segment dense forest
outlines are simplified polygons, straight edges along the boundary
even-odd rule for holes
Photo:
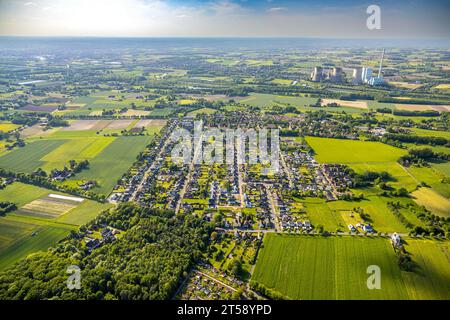
[[[193,262],[199,258],[206,245],[211,229],[204,221],[193,216],[175,215],[173,212],[142,208],[132,204],[123,204],[114,209],[103,213],[88,225],[81,227],[79,232],[73,232],[69,237],[47,252],[33,255],[17,263],[0,275],[0,299],[168,299],[172,297],[181,280],[187,273]],[[90,252],[83,243],[83,238],[88,230],[96,230],[105,226],[110,226],[121,230],[121,237]],[[81,273],[81,288],[69,290],[66,284],[69,275],[66,269],[71,265],[79,266]]]

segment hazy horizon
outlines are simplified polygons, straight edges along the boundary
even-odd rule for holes
[[[383,0],[375,2],[381,9],[381,30],[369,30],[366,26],[366,21],[369,15],[366,11],[371,2],[352,0],[293,1],[287,0],[190,0],[186,1],[172,0],[68,0],[64,1],[50,0],[0,0],[0,35],[11,36],[142,37],[258,37],[307,38],[386,39],[450,39],[450,7],[446,1],[440,0],[389,1]]]

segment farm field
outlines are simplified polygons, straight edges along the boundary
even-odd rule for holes
[[[188,112],[188,116],[196,116],[198,114],[212,114],[216,112],[216,110],[215,109],[207,108],[202,108],[195,110],[189,113]]]
[[[389,210],[386,203],[392,199],[387,198],[383,198],[376,196],[369,196],[365,199],[360,201],[342,201],[344,200],[329,202],[328,201],[327,206],[336,216],[340,216],[341,221],[345,221],[346,216],[355,208],[358,207],[370,216],[370,223],[374,228],[376,232],[390,233],[394,232],[405,233],[409,231]],[[344,231],[348,231],[347,227],[348,223],[344,223]],[[328,231],[336,231],[332,229]]]
[[[404,150],[377,142],[350,140],[337,139],[313,137],[306,137],[305,139],[315,152],[315,157],[318,162],[323,163],[344,163],[342,164],[357,163],[384,162],[393,162],[406,153]]]
[[[270,106],[274,104],[278,104],[280,103],[284,104],[288,103],[294,106],[299,107],[305,107],[315,103],[317,100],[317,98],[301,97],[294,97],[277,95],[267,94],[253,93],[244,99],[240,101],[242,103],[260,107],[265,108]]]
[[[42,158],[66,142],[63,140],[43,140],[41,141],[35,141],[26,145],[26,146],[22,148],[16,149],[0,157],[0,167],[12,171],[17,172],[21,172],[30,173],[43,166],[45,162],[41,160]]]
[[[413,299],[419,296],[423,298],[448,299],[450,282],[448,275],[448,261],[443,252],[435,249],[429,252],[437,256],[425,255],[429,260],[423,259],[422,240],[415,240],[412,245],[413,258],[423,268],[422,275],[401,271],[396,262],[395,254],[388,239],[378,238],[348,237],[311,237],[287,235],[267,234],[265,238],[263,247],[259,254],[252,279],[293,299],[371,299]],[[368,275],[366,268],[371,265],[376,265],[380,267],[382,273],[380,290],[368,290],[366,283]],[[441,270],[446,269],[447,275],[437,273],[436,266]],[[424,281],[420,276],[425,276],[429,281]]]
[[[19,125],[14,124],[10,122],[8,122],[0,121],[0,131],[4,132],[8,132],[16,129],[20,127]]]
[[[119,178],[125,173],[135,160],[137,156],[151,140],[152,136],[132,136],[128,137],[118,137],[93,159],[90,162],[89,169],[82,171],[70,180],[97,180],[99,184],[98,188],[93,189],[93,191],[103,194],[109,194],[112,190]]]
[[[29,254],[41,250],[45,250],[67,235],[72,230],[76,230],[80,226],[95,218],[100,212],[111,207],[111,204],[104,204],[85,199],[77,198],[43,188],[17,182],[15,182],[0,191],[0,201],[9,201],[15,203],[18,209],[0,218],[0,270]],[[58,195],[65,195],[68,199],[60,199]]]
[[[435,214],[439,216],[446,217],[450,216],[450,200],[444,197],[436,192],[432,189],[428,188],[420,188],[413,192],[412,195],[415,202],[426,207],[428,209]]]
[[[397,162],[386,162],[372,163],[352,163],[348,166],[353,169],[357,173],[361,174],[366,171],[377,172],[387,172],[393,177],[394,181],[389,181],[389,185],[390,185],[396,188],[400,188],[403,187],[410,191],[414,190],[419,183],[416,178],[412,175],[406,170]]]
[[[411,128],[411,131],[418,135],[418,136],[437,137],[444,137],[442,138],[450,139],[450,132],[446,131],[429,130],[417,128]]]
[[[42,138],[33,137],[28,138],[25,146],[3,154],[0,158],[0,167],[16,172],[31,173],[40,168],[48,172],[54,169],[62,169],[69,164],[70,160],[80,161],[88,160],[90,164],[88,169],[71,178],[72,182],[86,179],[96,180],[100,186],[92,191],[108,195],[117,181],[127,170],[135,160],[137,156],[151,140],[154,134],[158,133],[165,124],[166,120],[137,119],[135,120],[80,120],[72,121],[69,127],[61,128]],[[120,132],[125,129],[130,130],[134,128],[144,128],[144,136],[121,136]],[[111,136],[112,133],[117,133],[117,136]]]
[[[416,272],[403,272],[402,274],[410,299],[441,299],[446,300],[450,299],[450,270],[449,251],[450,247],[448,241],[414,240],[408,238],[406,248],[411,255],[412,259],[416,265]]]

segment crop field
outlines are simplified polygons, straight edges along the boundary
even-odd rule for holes
[[[55,149],[60,146],[66,141],[62,140],[44,140],[42,141],[37,141],[27,144],[25,147],[17,149],[0,157],[0,167],[9,170],[17,172],[21,172],[30,173],[34,171],[46,163],[40,160]]]
[[[207,108],[201,108],[196,110],[195,110],[189,113],[188,112],[188,116],[196,116],[198,114],[213,114],[217,111],[215,109]]]
[[[322,99],[322,105],[326,105],[331,103],[335,103],[339,105],[340,106],[345,106],[355,108],[363,109],[367,109],[368,107],[368,105],[366,101],[350,101],[335,99]]]
[[[450,163],[448,162],[444,162],[446,163],[435,163],[431,164],[432,168],[433,168],[439,172],[441,174],[445,176],[450,176]]]
[[[32,253],[45,250],[54,245],[60,240],[66,237],[69,233],[67,229],[50,226],[43,227],[38,227],[33,230],[31,234],[26,232],[22,229],[22,237],[16,240],[4,250],[0,250],[0,270],[7,268],[15,262],[27,256]],[[4,225],[0,224],[0,230]]]
[[[133,136],[131,137],[118,137],[93,159],[90,162],[89,169],[83,171],[78,174],[71,180],[78,180],[82,179],[91,180],[97,180],[99,184],[99,188],[94,189],[94,191],[103,194],[108,194],[111,192],[117,181],[129,168],[135,160],[137,156],[151,140],[151,136]]]
[[[82,161],[83,160],[90,160],[94,158],[105,149],[108,145],[114,141],[114,138],[101,136],[99,137],[76,139],[71,139],[55,149],[40,159],[46,163],[42,168],[49,171],[56,168],[61,169],[68,164],[70,160]]]
[[[419,136],[436,137],[442,137],[448,139],[450,139],[450,132],[446,131],[429,130],[417,128],[411,128],[412,132],[413,132]]]
[[[102,211],[109,208],[111,204],[104,204],[89,200],[77,201],[71,197],[67,199],[60,199],[49,194],[62,194],[47,189],[16,182],[0,190],[0,201],[9,201],[15,203],[19,209],[0,218],[0,270],[35,251],[44,250],[53,245],[59,240],[67,236],[70,230],[74,230],[96,217]]]
[[[259,107],[264,108],[280,103],[285,104],[291,104],[297,107],[305,107],[315,103],[317,100],[317,98],[301,97],[297,97],[283,96],[268,94],[253,93],[249,96],[239,102]]]
[[[293,299],[413,299],[417,297],[438,299],[449,298],[449,293],[448,258],[436,248],[429,253],[423,251],[421,244],[422,240],[414,240],[411,245],[406,247],[413,252],[413,260],[417,262],[422,269],[416,273],[404,272],[400,270],[397,264],[395,254],[389,240],[380,238],[346,237],[311,237],[287,235],[267,234],[264,240],[264,244],[259,254],[252,279]],[[369,290],[366,285],[368,276],[367,267],[371,265],[376,265],[380,267],[381,273],[381,290]],[[429,246],[436,246],[432,241]],[[445,272],[440,274],[436,272]]]
[[[450,200],[444,197],[436,192],[432,189],[428,188],[420,188],[413,192],[412,195],[415,201],[420,205],[424,206],[432,212],[437,215],[444,217],[450,216]]]
[[[0,122],[0,131],[7,132],[17,129],[17,128],[21,126],[14,124],[10,122]]]
[[[411,166],[405,169],[413,176],[414,176],[417,181],[424,182],[429,186],[435,191],[446,198],[450,198],[450,184],[446,183],[442,181],[444,175],[438,171],[434,170],[433,168],[425,167],[419,167]]]
[[[346,164],[351,163],[386,162],[392,162],[397,160],[403,155],[407,153],[404,150],[377,142],[362,141],[312,137],[306,137],[307,143],[312,147],[315,152],[315,157],[318,162],[323,163],[341,163]]]
[[[401,272],[396,263],[394,252],[388,240],[384,239],[353,238],[349,237],[334,238],[334,237],[325,238],[269,234],[265,236],[263,248],[259,254],[252,279],[289,297],[295,299],[404,299],[408,297],[401,277]],[[367,268],[371,265],[378,265],[385,275],[382,279],[381,290],[369,290],[366,285],[367,277]]]
[[[352,163],[348,166],[353,169],[355,172],[360,174],[366,171],[377,172],[386,172],[390,174],[394,181],[389,181],[389,185],[398,188],[403,187],[410,191],[414,190],[419,182],[414,177],[397,162],[382,162],[378,163]]]
[[[411,255],[412,260],[416,265],[416,272],[403,272],[402,274],[410,299],[441,299],[446,300],[450,299],[450,268],[449,251],[450,245],[448,241],[414,240],[408,238],[406,248]]]
[[[165,123],[165,120],[135,119],[137,120],[119,120],[115,121],[105,120],[79,120],[71,122],[70,127],[60,129],[40,139],[28,137],[25,147],[6,152],[0,158],[0,167],[16,172],[22,172],[31,173],[40,167],[48,172],[54,169],[61,169],[68,165],[70,160],[80,161],[89,160],[90,164],[88,169],[81,172],[71,179],[77,181],[87,179],[96,180],[100,186],[92,191],[101,193],[109,194],[117,181],[127,170],[135,160],[137,156],[151,140],[153,135],[159,132]],[[119,133],[124,129],[131,129],[135,127],[145,127],[145,136],[105,136],[102,134]],[[100,134],[95,130],[101,130]]]

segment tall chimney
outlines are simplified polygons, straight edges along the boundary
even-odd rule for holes
[[[381,59],[380,64],[378,75],[378,79],[379,78],[383,77],[381,76],[382,74],[382,69],[383,61],[384,57],[385,49],[383,48]]]

